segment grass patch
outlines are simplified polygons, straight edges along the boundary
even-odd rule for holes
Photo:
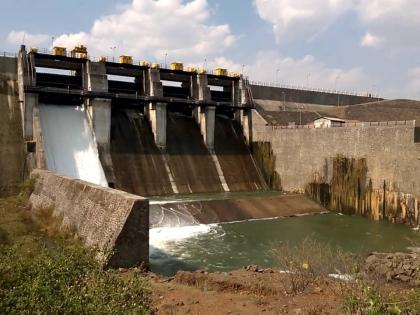
[[[100,314],[120,314],[124,313],[146,314],[150,313],[151,295],[147,281],[133,270],[122,273],[115,270],[104,270],[95,262],[94,253],[86,249],[74,239],[70,240],[59,236],[52,237],[40,231],[33,223],[25,207],[28,194],[24,189],[19,196],[4,199],[0,199],[0,314],[40,313],[55,314],[69,313],[76,314],[82,313],[87,314],[91,313]]]

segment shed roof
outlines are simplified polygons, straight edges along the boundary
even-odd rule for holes
[[[341,122],[345,122],[347,121],[336,117],[332,117],[322,116],[323,117],[319,117],[314,120],[315,121],[322,119],[325,119],[333,121]]]

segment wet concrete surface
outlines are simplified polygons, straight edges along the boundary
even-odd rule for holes
[[[258,191],[266,188],[265,184],[259,174],[244,138],[239,124],[229,119],[217,116],[216,118],[215,137],[215,150],[226,181],[229,187],[230,191]]]
[[[116,180],[115,184],[115,188],[119,189],[142,196],[148,196],[173,194],[172,187],[167,173],[162,155],[160,151],[155,144],[153,134],[147,119],[140,112],[132,110],[113,110],[112,115],[111,146],[111,152],[112,162]]]

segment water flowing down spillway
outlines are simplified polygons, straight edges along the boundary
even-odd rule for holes
[[[86,114],[80,106],[70,106],[44,105],[40,104],[39,107],[42,132],[47,166],[48,170],[54,171],[64,175],[72,177],[103,186],[107,188],[108,184],[102,166],[99,159],[98,151],[94,136],[88,122]]]

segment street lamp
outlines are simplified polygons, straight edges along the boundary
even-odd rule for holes
[[[165,51],[164,58],[164,67],[167,68],[167,57],[168,53],[166,52]]]

